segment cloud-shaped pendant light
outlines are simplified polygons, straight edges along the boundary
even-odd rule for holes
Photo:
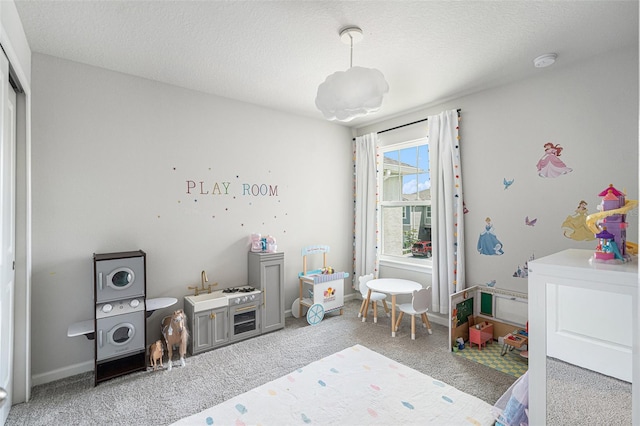
[[[340,36],[343,42],[350,44],[351,48],[351,67],[346,71],[339,71],[328,76],[324,82],[319,85],[315,102],[317,107],[326,119],[346,122],[379,110],[382,104],[383,96],[389,91],[389,87],[382,73],[376,69],[352,66],[353,52],[353,45],[362,39],[362,30],[357,27],[347,27],[340,32]]]

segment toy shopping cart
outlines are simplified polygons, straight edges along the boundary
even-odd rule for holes
[[[306,246],[302,249],[303,263],[303,271],[299,273],[299,298],[295,300],[292,306],[292,314],[298,318],[302,316],[304,307],[308,308],[306,316],[307,322],[311,325],[315,325],[322,321],[325,313],[339,310],[342,316],[344,304],[344,278],[348,278],[349,274],[345,272],[334,272],[327,267],[326,256],[330,249],[329,246],[321,245]],[[307,256],[314,254],[323,254],[323,268],[310,271],[307,271]],[[306,294],[303,292],[307,290]]]

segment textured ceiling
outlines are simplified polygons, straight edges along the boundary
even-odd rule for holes
[[[349,122],[349,126],[357,126],[424,106],[545,72],[532,66],[532,59],[542,54],[554,51],[560,57],[553,67],[561,67],[606,51],[638,44],[638,1],[188,1],[51,1],[14,0],[32,51],[41,53],[284,111],[323,119],[314,102],[318,86],[330,73],[349,68],[349,46],[342,43],[338,34],[341,28],[351,25],[361,26],[364,39],[354,46],[353,65],[380,69],[387,79],[390,89],[377,113]]]

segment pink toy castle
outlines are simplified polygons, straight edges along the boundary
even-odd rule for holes
[[[616,260],[626,261],[627,256],[626,249],[626,230],[628,226],[626,219],[626,210],[623,210],[619,213],[614,213],[607,215],[602,219],[601,226],[602,231],[594,235],[599,239],[594,258],[597,260],[603,261]],[[601,209],[603,213],[609,211],[620,209],[626,206],[625,194],[610,184],[608,188],[598,194],[602,198]]]

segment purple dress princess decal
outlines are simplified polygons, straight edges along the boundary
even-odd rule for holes
[[[537,168],[539,176],[547,178],[554,178],[572,171],[572,169],[566,166],[564,162],[559,158],[563,149],[559,144],[553,145],[555,144],[549,142],[544,144],[545,155],[537,162]]]
[[[500,255],[504,254],[502,248],[503,246],[494,233],[493,226],[489,217],[487,217],[485,221],[486,222],[485,229],[481,233],[478,240],[477,249],[480,254],[489,255]]]

